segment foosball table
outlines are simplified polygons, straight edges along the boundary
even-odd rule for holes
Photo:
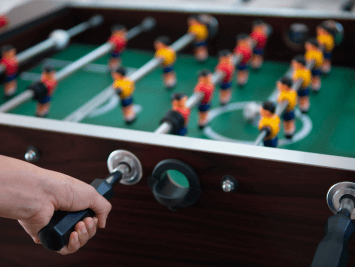
[[[18,64],[17,76],[11,78],[4,65],[0,65],[4,88],[16,79],[16,93],[0,99],[0,154],[25,160],[44,168],[64,173],[88,183],[112,174],[118,165],[127,164],[119,183],[114,188],[114,198],[109,197],[113,207],[106,227],[75,254],[64,256],[54,253],[66,239],[71,227],[60,233],[58,224],[43,234],[42,242],[49,250],[35,244],[16,221],[0,218],[2,232],[1,263],[5,266],[132,266],[316,266],[353,266],[355,247],[352,239],[355,195],[354,109],[355,95],[354,69],[355,21],[353,16],[345,14],[340,15],[300,10],[287,14],[276,11],[200,7],[193,10],[181,8],[163,8],[153,4],[139,8],[117,4],[88,4],[33,1],[17,7],[7,14],[8,24],[0,29],[0,45],[16,49]],[[290,60],[303,53],[306,38],[316,36],[316,27],[325,22],[334,23],[335,47],[331,57],[332,68],[329,74],[321,76],[321,90],[309,93],[311,106],[306,114],[295,108],[295,134],[291,140],[285,138],[280,130],[278,148],[262,146],[263,131],[258,129],[259,110],[262,100],[277,101],[276,83],[283,75],[290,75]],[[220,105],[222,91],[219,87],[225,75],[217,68],[219,51],[227,49],[232,51],[236,45],[235,35],[252,32],[253,22],[261,20],[267,26],[268,34],[261,68],[249,70],[246,84],[232,80],[230,101],[225,105]],[[134,83],[134,119],[129,120],[125,102],[114,91],[109,62],[118,56],[128,75]],[[177,59],[173,69],[177,79],[175,86],[166,86],[166,74],[173,70],[154,54],[157,36],[169,36]],[[210,101],[208,123],[202,127],[203,95],[194,89],[202,71],[208,72],[215,88]],[[57,84],[45,116],[38,115],[48,102],[41,101],[47,93],[40,82],[43,69],[51,65]],[[127,29],[125,51],[114,54],[114,44],[109,41],[112,25],[123,24]],[[196,14],[208,27],[208,37],[205,44],[188,31],[188,20]],[[187,97],[186,104],[191,111],[188,124],[181,114],[172,112],[171,96],[174,92]],[[234,53],[232,59],[240,73],[241,54]],[[196,54],[208,51],[208,59],[200,60]],[[178,132],[185,127],[188,133],[179,136]],[[280,102],[275,110],[287,107]],[[53,228],[57,231],[58,240],[53,237]]]

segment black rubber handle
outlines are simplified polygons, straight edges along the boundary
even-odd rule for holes
[[[348,259],[348,242],[349,238],[353,235],[354,231],[354,225],[351,219],[347,216],[343,214],[337,214],[328,218],[328,220],[325,229],[325,236],[318,246],[312,263],[311,267],[345,267],[347,263]]]
[[[55,251],[59,251],[68,244],[70,235],[75,229],[75,225],[87,217],[92,217],[96,214],[90,209],[86,209],[86,210],[74,212],[60,211],[55,211],[53,216],[49,223],[45,227],[40,230],[39,235],[40,240],[44,247],[50,250]],[[108,200],[110,200],[113,196],[113,187],[122,177],[122,173],[118,171],[110,174],[110,176],[105,179],[95,179],[91,184],[98,192]],[[106,181],[110,178],[110,182]]]

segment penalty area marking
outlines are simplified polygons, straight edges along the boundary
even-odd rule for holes
[[[311,120],[308,115],[302,114],[298,108],[295,111],[296,118],[300,119],[302,123],[302,128],[297,132],[295,134],[292,140],[284,139],[279,140],[279,146],[295,143],[303,139],[311,132],[313,125]],[[232,103],[226,106],[213,109],[209,112],[209,122],[210,122],[217,117],[222,114],[236,110],[240,110],[245,108],[245,106],[252,102],[249,101],[245,102],[240,102]],[[249,144],[253,145],[254,141],[248,141],[228,138],[217,133],[209,126],[204,128],[204,134],[210,138],[214,140],[229,142],[239,143],[244,144]]]

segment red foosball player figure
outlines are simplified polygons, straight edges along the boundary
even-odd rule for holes
[[[184,120],[184,126],[175,133],[176,135],[185,136],[187,133],[187,127],[189,120],[190,114],[190,110],[187,106],[186,108],[186,102],[188,98],[184,93],[174,93],[172,97],[172,110],[177,112],[181,114],[183,116]]]
[[[255,41],[256,41],[256,45],[253,50],[253,54],[251,64],[254,69],[260,69],[263,63],[263,58],[264,48],[266,44],[268,37],[268,27],[266,23],[261,20],[258,19],[253,22],[252,27],[252,31],[250,35],[251,38]]]
[[[0,28],[1,28],[7,25],[9,20],[7,16],[5,15],[0,15]]]
[[[126,34],[127,30],[125,26],[120,24],[116,25],[114,25],[111,30],[112,34],[108,41],[109,42],[113,44],[114,48],[111,54],[111,56],[109,62],[109,68],[111,71],[114,70],[119,67],[121,63],[121,58],[120,60],[121,55],[127,44]]]
[[[45,117],[48,115],[50,108],[50,102],[53,94],[57,87],[57,85],[56,72],[54,68],[50,66],[45,66],[43,69],[42,74],[40,80],[43,83],[47,90],[47,94],[41,99],[40,98],[37,104],[36,116],[39,117]]]
[[[208,112],[211,106],[211,103],[215,87],[212,81],[212,75],[211,71],[207,70],[203,70],[199,72],[198,83],[194,89],[194,93],[201,92],[205,95],[204,96],[198,108],[199,110],[199,127],[201,130],[207,125],[208,121]]]
[[[202,62],[207,60],[209,55],[208,54],[207,42],[208,34],[208,29],[206,25],[202,22],[198,15],[194,15],[189,17],[188,22],[188,33],[192,34],[195,36],[195,40],[194,44],[195,48],[194,53],[196,60]]]
[[[292,88],[293,84],[293,80],[290,78],[285,76],[280,79],[277,83],[277,87],[279,91],[279,93],[277,101],[280,102],[287,101],[288,105],[283,115],[284,134],[287,139],[292,139],[293,136],[295,132],[295,114],[294,110],[297,103],[297,92]]]
[[[260,106],[260,111],[261,119],[259,122],[259,131],[266,130],[267,134],[263,141],[265,147],[277,147],[278,143],[278,134],[280,130],[280,119],[275,112],[276,108],[274,103],[270,101],[265,101],[261,107]]]
[[[237,74],[237,83],[239,87],[243,86],[247,83],[249,76],[248,63],[249,61],[252,56],[251,41],[248,35],[243,33],[236,36],[237,44],[236,48],[234,50],[234,55],[241,55],[242,57],[241,61],[239,63],[236,67],[238,71]]]
[[[9,45],[6,45],[2,47],[1,51],[2,57],[0,63],[0,64],[4,66],[5,68],[6,79],[4,85],[4,95],[6,99],[8,99],[14,95],[16,93],[17,89],[17,80],[16,82],[18,67],[18,61],[16,55],[16,50],[13,46]]]
[[[334,37],[332,34],[332,29],[326,25],[322,24],[318,26],[316,30],[317,34],[317,40],[318,42],[321,46],[324,52],[324,62],[322,68],[323,73],[328,74],[331,70],[331,64],[332,52],[334,48],[335,42]]]
[[[174,64],[176,60],[176,52],[169,46],[170,44],[170,38],[166,36],[161,36],[155,39],[154,46],[156,50],[155,57],[162,58],[163,60],[162,67],[163,65],[163,77],[165,86],[167,89],[171,89],[175,86],[177,82],[176,78],[176,74],[174,70]]]
[[[299,106],[302,113],[305,114],[309,111],[310,107],[309,93],[310,89],[309,88],[311,84],[311,71],[307,68],[306,63],[306,61],[303,55],[298,55],[292,60],[291,65],[293,70],[292,77],[292,78],[295,83],[298,79],[302,79],[302,83],[297,93],[298,95]]]
[[[113,87],[120,98],[121,100],[121,105],[124,116],[125,122],[128,125],[132,123],[136,120],[136,113],[134,109],[133,96],[133,94],[135,89],[135,85],[133,81],[128,77],[126,75],[126,69],[122,67],[118,67],[115,71],[112,72],[112,76],[114,80]]]
[[[315,38],[309,38],[305,43],[305,51],[306,49],[305,58],[307,62],[314,60],[315,64],[312,70],[311,69],[312,75],[312,83],[311,88],[313,92],[317,92],[320,90],[321,84],[321,79],[323,60],[323,54],[321,46]]]
[[[216,67],[216,71],[220,71],[224,73],[224,77],[220,85],[220,105],[224,106],[225,105],[229,103],[231,99],[231,93],[232,81],[235,69],[233,62],[233,55],[230,50],[225,50],[219,51],[219,61],[217,66]]]

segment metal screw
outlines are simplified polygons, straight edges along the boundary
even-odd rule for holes
[[[222,190],[225,192],[231,192],[236,190],[238,186],[238,182],[237,181],[234,177],[227,175],[222,178]]]
[[[35,147],[33,146],[29,146],[27,149],[27,151],[24,157],[27,162],[37,162],[40,158],[41,155],[40,154],[39,150]]]

